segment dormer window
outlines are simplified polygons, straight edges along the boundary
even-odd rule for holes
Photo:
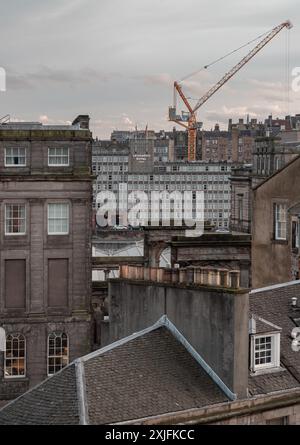
[[[254,372],[261,370],[280,367],[280,333],[271,333],[273,334],[255,335],[251,335],[251,370]]]

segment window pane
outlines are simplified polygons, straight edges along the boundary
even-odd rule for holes
[[[5,165],[8,166],[25,166],[26,164],[26,149],[24,148],[6,148],[5,151]]]
[[[59,203],[55,204],[48,204],[48,234],[67,234],[69,231],[69,203],[64,203],[62,204]]]
[[[272,354],[272,337],[268,336],[269,337],[263,337],[257,338],[256,337],[255,342],[254,361],[256,366],[271,364],[273,359]]]
[[[63,333],[58,334],[50,334],[48,341],[48,375],[52,375],[60,370],[67,365],[69,361],[69,357],[68,336]]]
[[[25,337],[21,334],[15,334],[13,335],[8,335],[6,339],[5,365],[5,377],[21,377],[25,376]]]
[[[63,165],[68,165],[69,163],[69,149],[67,148],[49,148],[48,153],[48,165],[54,165],[58,166]]]
[[[5,204],[5,226],[6,234],[25,234],[26,230],[26,209],[25,204]]]

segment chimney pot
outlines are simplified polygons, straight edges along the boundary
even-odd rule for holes
[[[292,297],[292,307],[297,307],[297,297]]]

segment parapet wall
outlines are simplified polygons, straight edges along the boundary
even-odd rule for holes
[[[164,268],[148,267],[133,265],[120,265],[120,278],[143,281],[150,281],[158,283],[188,284],[205,285],[226,288],[238,289],[240,286],[240,271],[236,270],[229,270],[224,268],[198,267],[176,268]]]

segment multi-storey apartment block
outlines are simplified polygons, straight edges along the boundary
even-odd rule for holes
[[[218,227],[228,227],[230,210],[230,185],[229,180],[231,164],[224,162],[217,162],[205,163],[200,161],[192,163],[174,162],[157,162],[153,163],[151,171],[149,171],[148,159],[146,160],[148,168],[144,171],[141,166],[139,173],[136,163],[133,172],[129,163],[130,151],[129,146],[114,144],[108,146],[95,143],[93,149],[92,169],[97,178],[94,184],[94,208],[96,208],[96,199],[97,193],[106,190],[114,192],[117,196],[120,183],[127,184],[128,192],[133,192],[142,191],[148,193],[152,191],[167,191],[169,192],[178,191],[182,192],[189,191],[193,192],[193,200],[195,201],[197,191],[203,191],[205,200],[205,220],[209,220]]]

